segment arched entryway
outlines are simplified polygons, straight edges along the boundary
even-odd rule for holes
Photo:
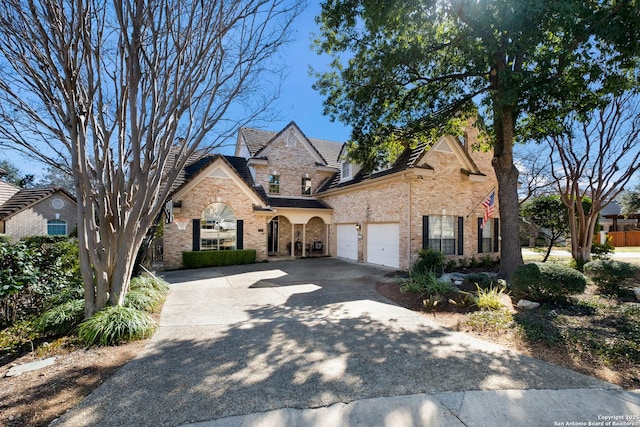
[[[295,215],[277,215],[270,220],[267,227],[268,234],[267,241],[267,254],[272,257],[279,256],[293,256],[297,257],[316,256],[320,256],[328,254],[329,222],[317,215],[308,214],[303,216],[298,213]]]

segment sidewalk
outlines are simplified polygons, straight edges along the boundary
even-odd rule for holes
[[[429,426],[437,427],[554,426],[586,425],[593,426],[640,426],[640,393],[603,390],[502,390],[498,391],[475,391],[451,393],[425,394],[360,400],[348,404],[340,403],[324,408],[300,410],[287,408],[268,412],[227,418],[187,425],[191,427],[335,427],[339,426],[396,427]]]

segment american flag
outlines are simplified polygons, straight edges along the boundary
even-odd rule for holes
[[[481,228],[483,228],[487,221],[493,216],[495,203],[495,190],[492,190],[492,191],[488,197],[481,203],[485,208],[485,212],[483,220],[481,226]]]

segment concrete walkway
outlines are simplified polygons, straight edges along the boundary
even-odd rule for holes
[[[571,425],[567,422],[627,422],[640,427],[640,394],[621,390],[613,385],[511,351],[438,326],[423,315],[398,307],[376,293],[373,285],[389,270],[327,258],[322,258],[167,273],[165,277],[173,286],[163,310],[160,328],[144,351],[73,409],[53,423],[57,426],[418,426]]]

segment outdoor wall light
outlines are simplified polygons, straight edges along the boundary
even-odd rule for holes
[[[356,230],[359,231],[361,230],[361,225],[362,224],[358,223],[356,225]]]

